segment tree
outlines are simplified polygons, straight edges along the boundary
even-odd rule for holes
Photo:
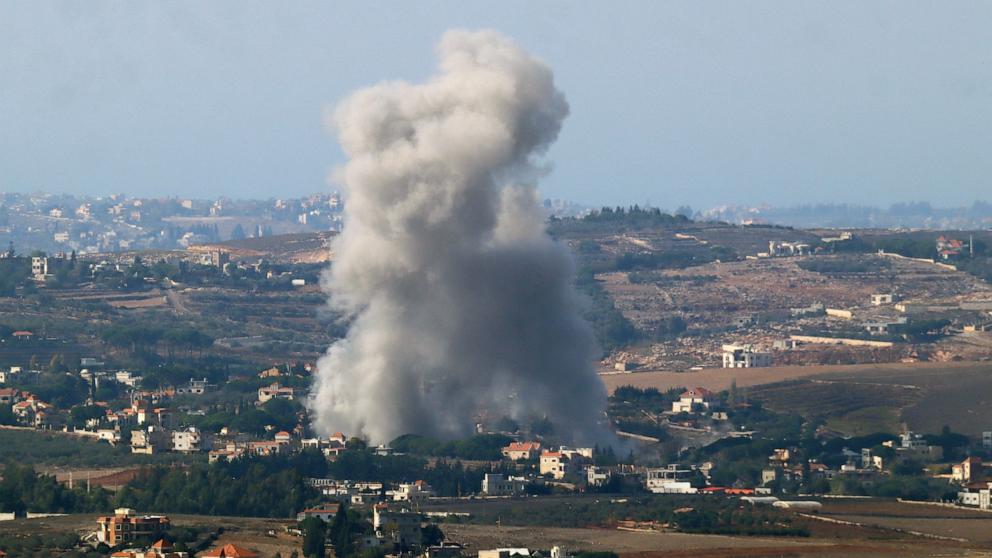
[[[305,558],[325,558],[325,545],[327,538],[327,526],[324,521],[316,517],[310,517],[300,523],[300,529],[304,532],[304,537],[302,547]],[[343,554],[335,553],[339,556],[344,556]]]
[[[441,544],[445,538],[443,531],[435,524],[429,524],[421,528],[421,537],[423,546],[436,546]]]

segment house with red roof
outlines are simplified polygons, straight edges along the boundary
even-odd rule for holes
[[[165,539],[161,539],[146,549],[129,549],[115,552],[111,554],[111,558],[189,558],[188,552],[176,552],[173,544]]]
[[[538,456],[541,449],[541,442],[512,442],[501,450],[502,455],[508,459],[515,461],[520,460],[530,460]]]
[[[238,546],[234,544],[229,543],[222,546],[212,549],[201,555],[202,558],[257,558],[260,556],[258,553],[243,547]]]

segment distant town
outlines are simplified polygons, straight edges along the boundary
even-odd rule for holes
[[[921,513],[963,525],[991,509],[992,415],[984,403],[992,348],[992,287],[989,282],[988,230],[805,229],[712,222],[632,206],[549,218],[548,231],[571,248],[601,353],[598,374],[610,395],[604,424],[615,437],[611,444],[575,447],[560,438],[541,415],[518,419],[479,413],[475,435],[453,441],[408,434],[378,445],[352,433],[317,434],[307,405],[319,356],[347,327],[324,303],[319,274],[334,261],[330,232],[250,233],[244,238],[112,251],[51,253],[19,244],[0,258],[0,443],[19,457],[2,468],[0,546],[9,554],[48,552],[125,556],[384,555],[576,556],[653,546],[639,538],[656,532],[692,535],[705,546],[712,534],[747,535],[815,545],[841,535],[918,550],[939,543],[974,549],[984,538],[920,524],[908,534],[899,517]],[[6,527],[25,524],[75,535],[35,539]],[[560,530],[556,536],[503,535],[501,525]],[[588,526],[625,534],[625,538],[582,539]]]

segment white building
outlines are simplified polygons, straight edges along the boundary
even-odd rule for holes
[[[115,372],[115,380],[119,383],[127,385],[130,387],[136,387],[137,383],[141,380],[141,376],[132,372],[125,370]]]
[[[189,427],[188,429],[172,432],[172,450],[179,452],[196,452],[201,450],[202,437],[200,431],[193,427]]]
[[[178,387],[176,391],[179,394],[201,395],[214,386],[208,383],[207,379],[197,380],[190,378],[187,385]]]
[[[380,540],[392,542],[404,546],[412,546],[419,545],[421,541],[421,531],[422,515],[408,510],[391,510],[383,504],[374,506],[373,527],[376,535]]]
[[[289,400],[293,400],[295,396],[295,392],[294,388],[281,386],[279,383],[274,383],[269,386],[259,388],[258,393],[258,400],[261,404],[275,398],[281,398]]]
[[[672,403],[672,413],[680,413],[684,412],[689,413],[707,410],[717,401],[716,394],[702,387],[696,387],[686,391],[680,395],[680,399]]]
[[[556,452],[546,451],[541,454],[539,464],[539,471],[541,475],[550,475],[556,480],[560,480],[571,473],[575,472],[575,467],[569,457],[561,452]]]
[[[502,474],[488,473],[484,475],[481,492],[485,495],[490,496],[510,496],[522,494],[526,489],[528,482],[524,477],[505,476]]]
[[[426,501],[435,494],[432,488],[424,481],[419,480],[413,483],[407,483],[399,484],[395,490],[390,493],[393,501],[400,502],[409,502],[420,503]]]
[[[875,293],[870,295],[870,300],[871,304],[875,306],[879,306],[893,303],[895,299],[894,295],[891,293]]]
[[[587,484],[591,486],[601,487],[609,483],[611,479],[611,471],[606,468],[594,466],[589,466],[586,471],[587,479]]]
[[[772,357],[770,353],[757,351],[752,345],[726,344],[722,346],[723,354],[723,368],[750,368],[771,366],[772,362]]]
[[[809,254],[810,250],[810,245],[807,243],[799,242],[769,241],[769,249],[768,254],[771,256],[792,256]]]
[[[671,464],[664,468],[648,469],[645,472],[645,488],[652,493],[679,494],[692,494],[697,493],[697,489],[692,486],[691,481],[696,475],[693,470],[681,468],[676,464]]]
[[[496,548],[498,549],[486,550],[480,550],[478,553],[478,558],[527,558],[531,556],[529,549],[525,548]]]

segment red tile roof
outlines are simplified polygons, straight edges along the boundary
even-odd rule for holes
[[[535,451],[540,450],[541,446],[540,442],[512,442],[503,449],[509,451]]]
[[[239,546],[229,543],[221,547],[213,549],[201,555],[204,558],[255,558],[259,557],[259,554],[255,552]]]
[[[696,387],[691,389],[690,389],[681,394],[680,398],[710,398],[714,396],[714,393],[711,391],[701,387]]]

